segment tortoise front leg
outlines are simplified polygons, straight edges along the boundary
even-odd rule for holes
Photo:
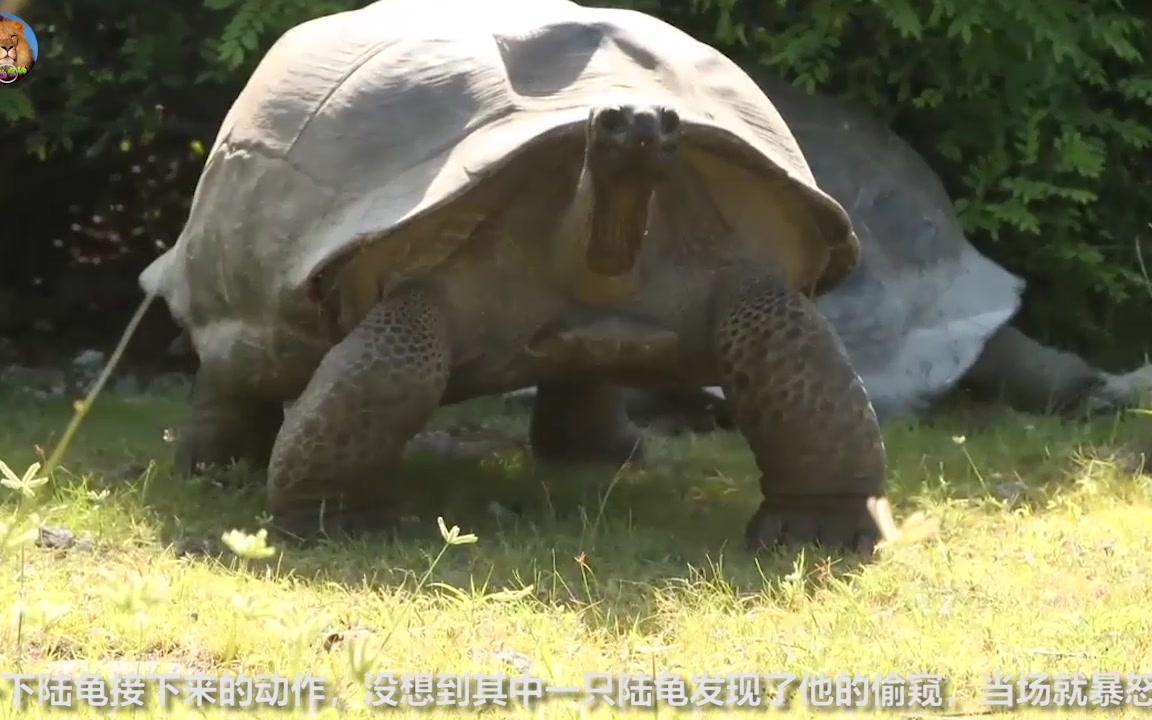
[[[208,467],[224,466],[239,461],[247,461],[253,469],[263,469],[267,467],[271,450],[283,417],[282,403],[246,395],[225,385],[202,368],[197,374],[192,393],[191,413],[177,434],[174,463],[179,472],[194,473]]]
[[[436,306],[421,290],[411,289],[381,300],[352,332],[326,354],[301,396],[285,413],[285,419],[273,449],[268,478],[269,501],[277,526],[306,537],[320,530],[352,533],[386,526],[398,486],[396,475],[406,442],[424,426],[439,405],[448,379],[450,349],[446,322]]]
[[[728,276],[718,282],[714,308],[714,354],[736,425],[750,445],[761,473],[762,504],[747,527],[747,539],[754,549],[788,542],[813,543],[871,553],[880,531],[869,512],[868,501],[884,496],[885,450],[875,412],[840,340],[812,302],[768,277],[749,279]]]

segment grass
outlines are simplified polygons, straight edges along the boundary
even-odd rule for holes
[[[804,548],[753,557],[740,546],[741,531],[759,496],[751,456],[735,434],[651,439],[649,464],[614,477],[592,471],[546,472],[516,448],[472,460],[414,457],[404,466],[403,481],[414,490],[401,538],[299,547],[270,535],[271,555],[263,560],[258,537],[224,547],[219,538],[233,528],[254,534],[264,522],[260,477],[240,468],[191,481],[172,476],[165,429],[177,426],[187,406],[179,396],[120,397],[104,394],[49,483],[26,495],[0,487],[0,521],[26,530],[31,512],[48,528],[69,528],[82,542],[66,550],[11,537],[0,558],[0,673],[172,673],[183,675],[310,673],[326,681],[324,716],[608,717],[632,713],[600,704],[586,709],[577,695],[509,708],[367,708],[365,678],[376,673],[534,676],[556,685],[583,688],[587,673],[671,673],[687,681],[730,673],[937,674],[945,678],[945,708],[887,710],[886,717],[988,714],[983,688],[989,673],[1112,673],[1152,672],[1152,478],[1143,473],[1137,450],[1152,448],[1152,418],[1130,414],[1085,423],[957,408],[922,422],[888,425],[891,497],[899,519],[915,515],[918,527],[867,565]],[[57,440],[71,413],[71,404],[0,389],[0,455],[18,475]],[[436,425],[521,438],[526,434],[524,412],[490,401],[442,411]],[[34,697],[22,712],[11,708],[11,682],[0,680],[0,717],[47,715]],[[158,716],[224,717],[239,714],[177,703]],[[784,716],[824,717],[795,693]],[[664,704],[634,712],[663,718],[694,713]],[[111,711],[78,707],[60,716],[102,717]],[[1109,716],[1145,716],[1148,711],[1129,706],[1107,711]],[[1017,708],[1012,716],[1050,716],[1058,711]],[[712,717],[763,712],[712,707]],[[243,712],[266,717],[286,715],[266,707]]]

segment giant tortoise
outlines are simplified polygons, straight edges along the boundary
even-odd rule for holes
[[[758,82],[792,130],[820,187],[840,202],[850,216],[862,247],[860,263],[847,279],[821,296],[816,304],[838,332],[881,418],[919,414],[944,394],[961,384],[983,397],[1001,398],[1017,410],[1088,412],[1113,409],[1136,403],[1152,385],[1152,367],[1116,375],[1093,367],[1079,356],[1038,343],[1009,323],[1020,307],[1024,281],[980,253],[968,240],[941,180],[914,149],[870,114],[828,96],[805,93],[777,77],[754,72]],[[711,414],[719,409],[706,396],[724,397],[717,387],[698,393],[688,388],[658,393],[634,392],[629,404],[634,418],[644,421],[691,418],[697,429],[709,424],[699,413]]]
[[[885,452],[875,412],[840,340],[809,298],[843,279],[857,262],[859,246],[844,209],[817,186],[798,146],[767,95],[731,60],[666,23],[635,11],[587,8],[565,0],[389,0],[303,23],[286,33],[266,54],[224,120],[196,189],[188,222],[174,246],[140,275],[143,288],[163,295],[175,319],[187,328],[200,361],[189,419],[179,436],[178,459],[186,468],[244,458],[268,468],[267,498],[277,525],[293,532],[370,529],[387,517],[402,489],[395,470],[405,444],[442,404],[538,385],[532,427],[532,450],[545,460],[624,460],[639,438],[626,416],[620,385],[723,386],[761,473],[762,500],[745,533],[752,547],[802,541],[867,552],[892,521],[884,499]]]

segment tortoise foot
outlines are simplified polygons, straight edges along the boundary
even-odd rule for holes
[[[868,509],[868,497],[853,495],[834,496],[821,495],[817,496],[782,496],[764,500],[748,524],[746,531],[746,541],[751,551],[770,550],[784,545],[813,544],[829,550],[855,552],[871,556],[883,533]]]

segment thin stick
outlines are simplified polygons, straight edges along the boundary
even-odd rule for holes
[[[50,476],[65,453],[73,437],[99,394],[114,370],[149,306],[155,297],[155,292],[151,292],[143,300],[122,335],[116,348],[85,398],[74,403],[74,414],[64,433],[46,462],[43,472],[46,476]]]

